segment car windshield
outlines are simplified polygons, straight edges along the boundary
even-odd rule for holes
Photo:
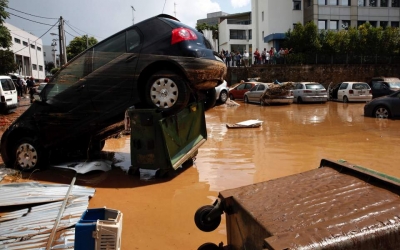
[[[388,82],[388,83],[390,86],[390,88],[400,88],[400,82]]]
[[[15,90],[15,87],[11,79],[0,79],[3,90],[6,91]]]
[[[370,88],[368,84],[364,83],[355,83],[354,85],[353,83],[352,89],[368,89]]]
[[[38,90],[42,90],[46,85],[47,84],[41,84],[40,86],[39,84]]]
[[[306,84],[306,89],[326,89],[323,87],[324,86],[318,83],[314,83],[316,84]]]

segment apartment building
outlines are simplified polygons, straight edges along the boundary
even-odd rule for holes
[[[4,23],[4,26],[8,28],[10,32],[12,39],[12,45],[10,50],[14,52],[14,57],[15,61],[19,67],[16,72],[9,72],[12,73],[17,73],[21,75],[27,76],[31,76],[39,80],[45,80],[45,69],[43,51],[43,44],[41,39],[8,23]]]
[[[219,51],[223,50],[234,51],[238,51],[242,54],[246,50],[251,53],[252,49],[252,29],[251,12],[245,12],[243,13],[233,14],[221,17],[221,21],[219,24]]]

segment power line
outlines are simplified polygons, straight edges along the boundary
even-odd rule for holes
[[[9,12],[9,14],[23,19],[33,22],[38,23],[44,25],[51,26],[55,26],[53,25],[52,25],[44,23],[39,22],[25,18],[14,14]]]
[[[75,38],[76,36],[71,34],[64,29],[65,32],[71,36]]]
[[[82,35],[71,27],[68,23],[69,22],[65,22],[68,27],[70,28],[76,33],[81,36],[82,36]]]
[[[100,37],[90,33],[82,30],[76,27],[69,23],[70,22],[64,21],[69,24],[68,26],[72,29],[73,26],[74,28],[84,33],[85,34],[91,35],[92,36],[97,37],[101,39],[105,39],[102,37]],[[77,32],[76,32],[76,33],[80,34]],[[72,27],[70,27],[71,25]]]
[[[55,18],[43,17],[31,14],[17,10],[9,7],[5,7],[7,8],[21,13],[32,16],[45,19],[58,19],[60,18]]]
[[[45,35],[55,26],[60,22],[58,21],[53,25],[51,25],[53,26],[49,28],[44,34],[39,37],[34,41],[33,41],[34,43],[38,40],[40,39]],[[19,50],[14,52],[15,54],[20,51],[29,47],[25,47]]]

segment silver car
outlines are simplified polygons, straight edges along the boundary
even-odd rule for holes
[[[327,92],[324,86],[317,82],[296,82],[294,85],[293,93],[294,97],[294,102],[300,103],[309,102],[316,102],[323,103],[327,102],[328,98]]]
[[[244,102],[247,103],[258,103],[262,105],[265,104],[291,104],[293,101],[293,97],[291,92],[290,90],[288,94],[274,96],[273,98],[263,98],[263,97],[268,88],[273,88],[274,83],[256,83],[256,85],[247,92],[244,95]]]
[[[228,88],[227,83],[224,79],[223,83],[216,87],[215,86],[216,94],[216,100],[221,103],[224,104],[227,100],[228,99],[229,87]]]

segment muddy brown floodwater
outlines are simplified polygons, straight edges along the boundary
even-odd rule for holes
[[[120,210],[123,214],[122,249],[172,249],[196,249],[205,242],[226,243],[226,229],[224,216],[218,229],[207,234],[196,228],[193,218],[196,210],[201,206],[212,204],[220,191],[294,174],[308,170],[317,168],[322,157],[337,160],[341,159],[400,178],[400,169],[398,163],[400,159],[400,120],[380,120],[363,116],[363,103],[346,104],[334,102],[323,104],[295,104],[284,106],[263,106],[241,103],[239,107],[218,106],[206,112],[208,140],[200,149],[195,164],[191,167],[175,172],[168,178],[146,181],[140,181],[138,176],[131,176],[124,172],[130,165],[130,141],[128,136],[118,139],[107,140],[105,148],[118,162],[117,167],[106,173],[91,173],[78,176],[76,184],[90,186],[96,188],[96,194],[90,201],[90,207],[107,207]],[[50,169],[46,171],[33,173],[31,179],[50,182],[69,183],[74,174],[68,171]],[[261,128],[227,129],[225,123],[234,123],[250,119],[258,119],[263,121]]]

